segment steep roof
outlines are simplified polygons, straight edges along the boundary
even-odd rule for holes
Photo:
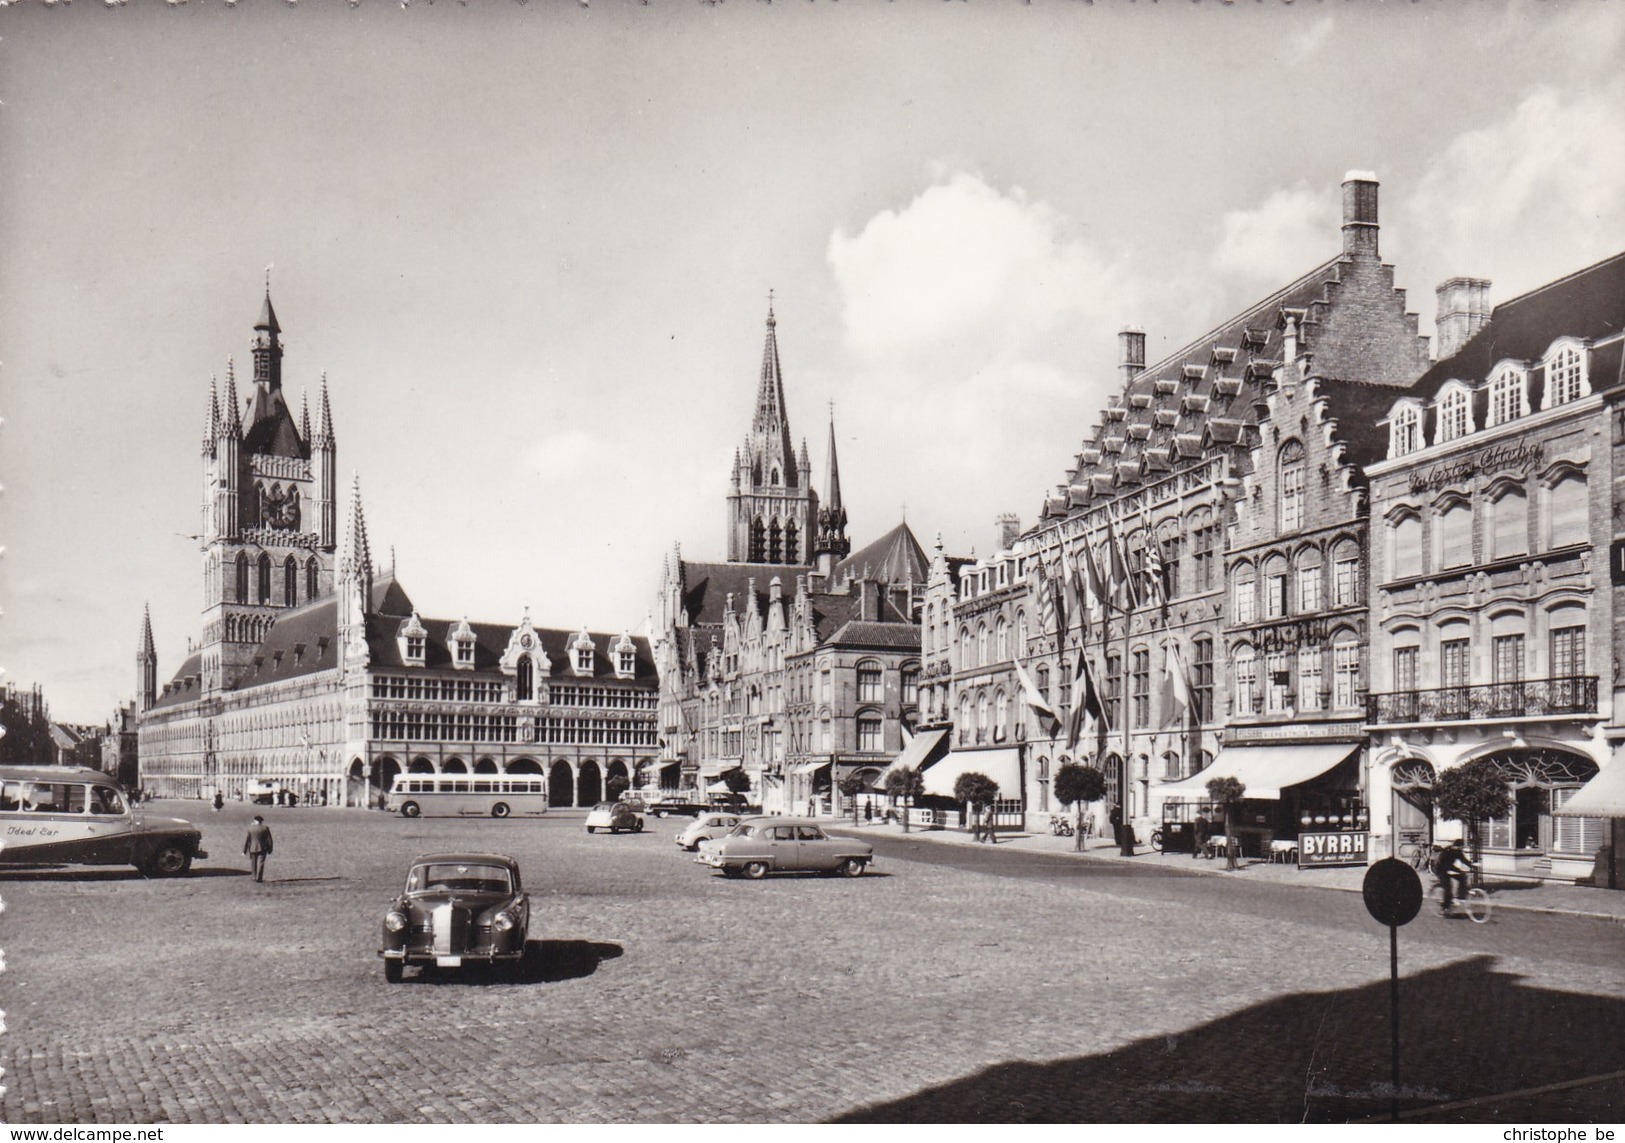
[[[468,626],[475,636],[475,662],[472,674],[499,672],[499,662],[517,625],[510,623],[469,622]],[[399,616],[370,616],[367,634],[372,668],[399,669],[404,667],[397,637],[402,620]],[[421,617],[419,621],[427,633],[423,668],[454,670],[450,646],[450,632],[464,621]],[[546,654],[558,679],[566,681],[574,677],[571,648],[580,630],[534,628],[542,651]],[[615,679],[615,666],[607,654],[621,636],[589,631],[595,646],[592,679]],[[636,649],[635,680],[652,683],[656,673],[647,638],[631,637]]]
[[[866,574],[871,578],[890,584],[910,582],[924,584],[930,576],[930,561],[906,522],[902,522],[884,535],[848,557],[836,566],[830,578],[833,584],[840,584],[848,578]]]
[[[155,699],[154,710],[194,700],[202,695],[200,679],[201,661],[201,652],[195,652],[189,654],[177,670],[171,680]]]
[[[1316,393],[1326,399],[1328,416],[1337,420],[1336,438],[1346,446],[1345,461],[1362,467],[1380,460],[1385,456],[1388,444],[1388,432],[1381,424],[1396,399],[1409,390],[1397,390],[1393,387],[1327,379],[1318,379]]]
[[[852,620],[843,624],[823,642],[833,645],[903,651],[918,651],[921,645],[920,628],[908,622],[877,622]]]
[[[252,453],[301,458],[309,458],[308,444],[300,438],[295,419],[285,400],[281,389],[256,383],[252,388],[246,403],[243,419],[246,426],[243,438],[245,450]]]
[[[797,576],[807,574],[809,569],[804,565],[740,563],[705,563],[682,561],[683,585],[682,606],[691,626],[720,625],[723,621],[728,595],[734,595],[736,608],[742,610],[750,583],[753,578],[760,598],[765,600],[773,577],[779,577],[785,598],[794,594]]]

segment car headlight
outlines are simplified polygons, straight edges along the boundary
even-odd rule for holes
[[[385,918],[385,927],[392,932],[400,932],[408,926],[408,919],[401,911],[390,911]]]
[[[511,930],[515,926],[516,922],[515,918],[505,911],[496,914],[493,919],[493,925],[496,930],[504,932]]]

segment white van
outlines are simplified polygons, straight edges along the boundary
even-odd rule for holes
[[[0,767],[0,866],[81,865],[133,865],[149,876],[178,876],[187,872],[194,860],[209,856],[200,847],[202,832],[184,820],[148,814],[143,808],[133,807],[112,777],[93,769],[48,766],[16,767]]]

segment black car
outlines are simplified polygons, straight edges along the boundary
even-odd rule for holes
[[[712,804],[675,799],[662,799],[649,806],[648,811],[651,815],[661,819],[667,816],[683,816],[696,817],[703,813],[709,812],[716,808]]]
[[[530,911],[528,896],[523,892],[517,862],[504,854],[427,854],[414,859],[402,893],[389,908],[383,920],[381,949],[386,979],[391,983],[401,982],[407,965],[446,967],[518,961],[524,955]]]

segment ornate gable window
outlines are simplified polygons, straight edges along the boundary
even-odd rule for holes
[[[636,669],[636,645],[627,632],[623,632],[613,647],[616,677],[626,679],[634,678]]]
[[[1453,382],[1447,384],[1438,401],[1438,415],[1435,433],[1435,444],[1461,438],[1473,431],[1470,390],[1464,385]]]
[[[1585,368],[1585,356],[1574,342],[1565,341],[1554,346],[1546,360],[1546,382],[1543,408],[1552,408],[1578,399],[1588,394],[1590,390]]]
[[[1280,533],[1296,532],[1303,527],[1305,453],[1302,443],[1292,439],[1282,446],[1279,456]]]
[[[397,633],[397,642],[403,665],[421,667],[425,665],[427,637],[427,633],[415,611],[410,617],[401,623]]]
[[[574,673],[578,676],[589,676],[593,675],[595,645],[589,633],[583,628],[571,642],[571,662]]]
[[[1390,418],[1390,436],[1389,459],[1415,452],[1421,447],[1421,421],[1420,410],[1414,403],[1406,402],[1395,409]]]
[[[448,634],[448,647],[451,652],[453,667],[460,670],[472,670],[475,666],[475,653],[476,637],[465,617]]]
[[[1528,410],[1525,372],[1518,366],[1510,363],[1501,368],[1492,379],[1490,391],[1489,425],[1493,426],[1507,423],[1526,415]]]

